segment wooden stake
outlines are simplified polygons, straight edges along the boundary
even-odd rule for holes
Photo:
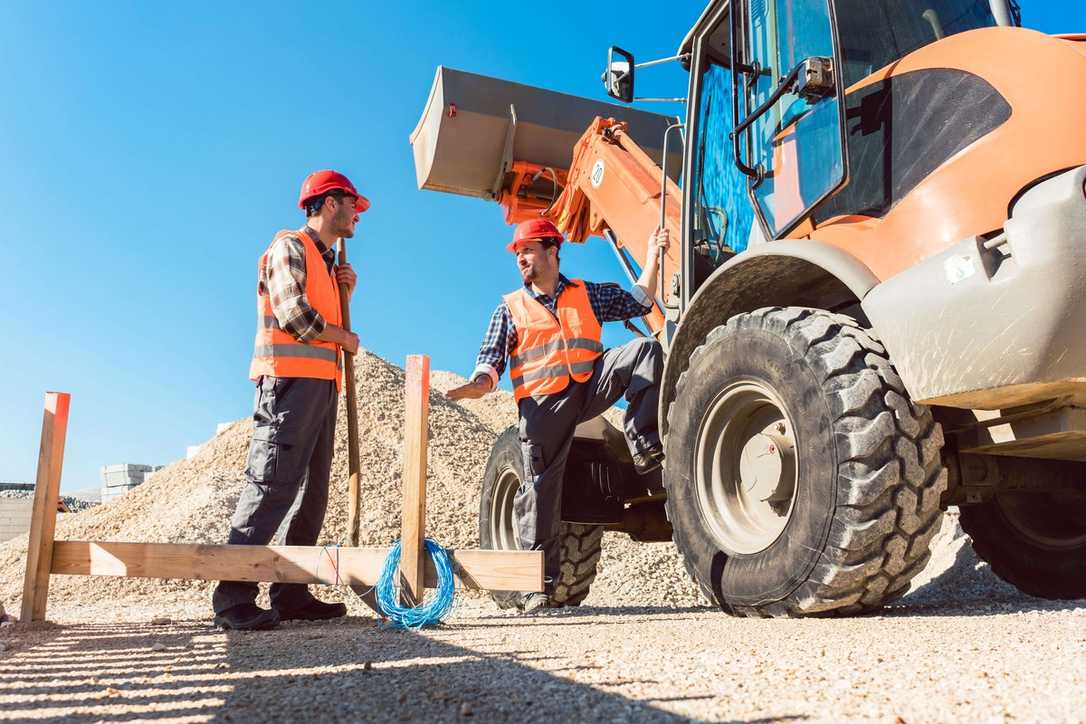
[[[359,546],[360,507],[360,464],[357,411],[357,402],[353,362],[355,357],[345,351],[343,355],[346,396],[346,411],[348,434],[348,538],[351,546]],[[347,331],[351,331],[349,297],[346,285],[340,283],[341,327]],[[346,240],[341,238],[339,242],[339,253],[338,262],[341,266],[347,264],[346,249]]]
[[[429,357],[424,355],[409,355],[406,364],[405,396],[406,404],[404,434],[403,495],[400,572],[401,576],[401,596],[404,605],[412,606],[420,604],[424,595],[426,560],[424,546],[425,528],[429,393]]]
[[[22,622],[41,621],[45,618],[48,595],[49,577],[52,566],[55,530],[61,474],[70,404],[69,393],[48,392],[46,396],[30,532],[23,591],[21,617]]]

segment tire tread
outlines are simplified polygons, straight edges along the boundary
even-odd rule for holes
[[[941,459],[942,431],[928,408],[912,403],[881,342],[849,316],[809,308],[771,307],[733,317],[709,333],[704,344],[691,355],[691,363],[719,340],[740,328],[767,328],[781,333],[797,355],[810,361],[833,408],[833,429],[838,457],[838,488],[836,509],[821,559],[807,579],[785,598],[760,605],[729,607],[726,601],[718,601],[706,583],[697,582],[705,597],[740,616],[798,616],[865,613],[879,607],[886,601],[901,594],[927,561],[930,542],[941,520],[940,496],[947,486],[947,473]],[[675,399],[680,398],[688,373],[684,372],[678,380]],[[697,581],[693,564],[684,556],[687,572]],[[672,401],[668,411],[669,423],[676,404]]]

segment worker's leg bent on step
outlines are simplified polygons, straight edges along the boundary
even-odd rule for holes
[[[624,395],[628,404],[624,426],[628,447],[640,470],[647,472],[658,467],[662,458],[656,411],[659,383],[662,370],[662,349],[654,339],[640,338],[606,351],[595,361],[591,378],[583,383],[572,382],[559,393],[522,399],[519,403],[519,429],[524,461],[524,479],[514,499],[514,513],[521,548],[544,551],[544,591],[542,595],[530,595],[525,598],[524,611],[549,606],[560,571],[560,533],[562,490],[566,463],[577,424],[599,416]]]
[[[593,386],[586,409],[582,413],[582,420],[591,419],[603,413],[621,397],[625,397],[627,404],[624,420],[624,433],[636,470],[643,475],[660,467],[664,455],[658,428],[659,387],[663,372],[664,355],[661,345],[654,338],[642,337],[606,351],[598,360],[592,377],[587,384]]]

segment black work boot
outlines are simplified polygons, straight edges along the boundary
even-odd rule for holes
[[[345,616],[347,612],[346,607],[343,603],[327,603],[311,597],[306,603],[296,608],[277,608],[280,621],[301,620],[311,621],[332,619]]]
[[[633,464],[636,472],[640,475],[644,475],[654,471],[661,467],[664,459],[664,452],[662,447],[655,447],[642,451],[638,452],[632,455]]]
[[[534,592],[526,595],[518,606],[521,613],[528,614],[539,612],[545,609],[556,608],[549,595],[545,593]]]
[[[267,610],[260,608],[254,604],[248,603],[234,606],[216,615],[213,624],[227,630],[265,630],[275,628],[281,619],[275,609]]]

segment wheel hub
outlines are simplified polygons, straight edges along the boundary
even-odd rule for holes
[[[742,490],[746,497],[763,502],[785,502],[791,497],[794,479],[794,447],[789,438],[781,434],[786,429],[783,423],[775,423],[766,430],[751,437],[742,449],[739,464],[740,479]]]
[[[794,503],[798,476],[793,429],[782,402],[773,390],[761,382],[754,380],[735,383],[725,388],[708,409],[699,429],[696,457],[695,486],[700,512],[708,530],[722,549],[733,554],[753,554],[766,549],[780,536],[790,519]]]

